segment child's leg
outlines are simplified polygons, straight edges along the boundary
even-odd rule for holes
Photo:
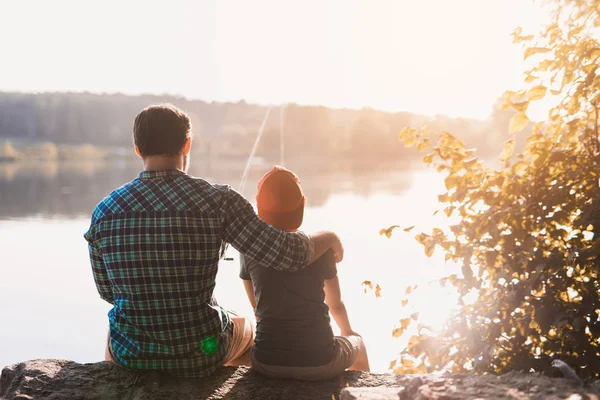
[[[351,337],[359,340],[353,339],[352,341],[359,341],[358,348],[358,354],[354,362],[348,369],[354,371],[361,371],[370,372],[370,367],[366,347],[362,338],[363,337]]]
[[[370,372],[370,367],[366,349],[362,337],[355,335],[349,335],[347,336],[340,336],[336,337],[336,346],[338,347],[338,351],[343,355],[343,362],[346,367],[343,368],[354,371],[361,371]]]

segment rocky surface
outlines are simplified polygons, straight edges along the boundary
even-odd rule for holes
[[[109,362],[84,364],[63,360],[33,360],[5,367],[0,378],[0,398],[5,399],[172,399],[309,399],[314,400],[351,399],[434,399],[443,400],[466,399],[563,399],[576,400],[583,399],[600,400],[600,383],[596,382],[582,386],[562,378],[552,378],[538,374],[512,373],[501,376],[447,375],[398,376],[389,374],[375,374],[348,372],[336,379],[324,382],[307,382],[266,379],[246,368],[224,367],[208,378],[190,379],[177,379],[153,373],[138,373],[125,370]]]

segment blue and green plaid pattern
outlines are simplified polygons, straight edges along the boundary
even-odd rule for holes
[[[213,295],[220,253],[223,243],[231,243],[233,247],[260,263],[281,270],[296,270],[306,265],[312,254],[312,243],[304,233],[287,233],[275,229],[258,218],[249,202],[228,186],[211,184],[177,170],[143,171],[137,178],[112,192],[94,208],[90,229],[86,233],[94,279],[101,298],[114,305],[108,314],[112,349],[116,361],[127,368],[161,370],[181,377],[196,377],[208,375],[224,363],[233,329],[228,313],[219,306]]]

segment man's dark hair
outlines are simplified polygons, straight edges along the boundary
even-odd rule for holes
[[[133,129],[134,142],[143,157],[157,155],[179,155],[187,139],[191,137],[191,121],[188,115],[183,111],[170,104],[162,104],[147,107],[138,114],[135,119]]]

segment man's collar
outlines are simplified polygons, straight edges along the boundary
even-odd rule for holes
[[[161,170],[145,170],[139,173],[136,179],[147,179],[160,178],[170,176],[179,176],[186,175],[186,173],[180,170],[176,169],[165,169]]]

